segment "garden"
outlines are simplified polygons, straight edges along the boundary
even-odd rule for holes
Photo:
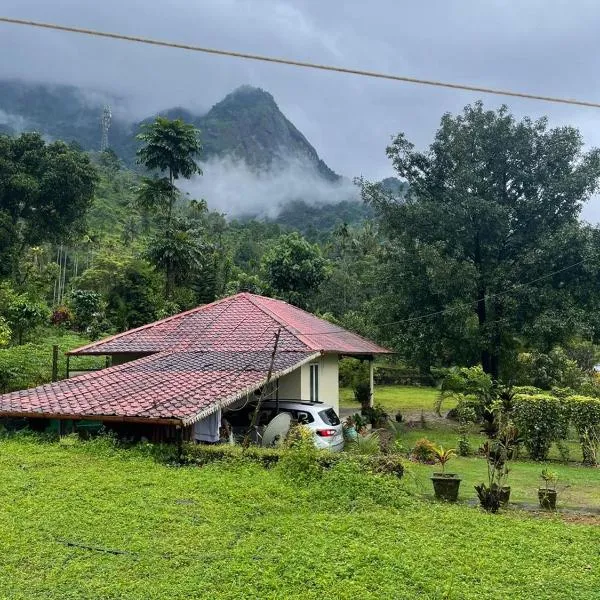
[[[600,402],[595,376],[580,380],[578,389],[559,387],[544,389],[531,385],[508,386],[495,383],[480,367],[447,369],[440,373],[439,387],[387,385],[375,389],[377,403],[371,408],[369,393],[358,369],[358,380],[342,368],[342,377],[351,384],[342,390],[340,403],[350,447],[362,452],[384,452],[400,454],[408,460],[409,471],[426,497],[477,504],[493,513],[501,509],[558,510],[587,515],[600,515],[600,470],[596,468],[600,459]]]

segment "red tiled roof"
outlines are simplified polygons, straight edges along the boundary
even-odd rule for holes
[[[271,350],[253,351],[163,352],[117,366],[34,388],[0,395],[0,416],[59,416],[69,418],[119,417],[125,420],[158,419],[172,419],[188,425],[229,404],[264,385],[271,359]],[[319,353],[290,351],[276,354],[271,378],[276,379],[317,357]]]
[[[265,347],[280,327],[281,331],[278,351],[314,351],[361,355],[389,353],[387,349],[285,302],[248,293],[241,293],[120,334],[71,351],[73,355],[132,353],[147,354],[165,351],[211,350],[250,351]]]

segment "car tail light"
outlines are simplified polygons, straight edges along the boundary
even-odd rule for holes
[[[337,431],[334,429],[319,429],[321,430],[316,430],[317,435],[321,437],[332,437],[336,435]]]

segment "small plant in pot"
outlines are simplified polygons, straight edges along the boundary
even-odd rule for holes
[[[445,466],[448,461],[456,455],[455,449],[445,449],[441,446],[434,449],[436,462],[440,464],[442,469],[441,473],[434,473],[431,478],[433,485],[436,498],[452,502],[456,501],[458,497],[459,488],[461,480],[455,473],[445,473]]]
[[[549,510],[555,510],[556,508],[557,495],[556,484],[558,480],[558,476],[557,473],[548,469],[542,469],[541,476],[545,484],[543,488],[541,486],[538,490],[538,495],[540,507]]]
[[[511,488],[507,484],[509,472],[508,461],[515,456],[515,448],[519,442],[518,433],[511,421],[505,421],[500,414],[497,421],[498,428],[497,439],[485,442],[481,449],[486,459],[488,475],[488,480],[487,484],[483,482],[475,486],[481,507],[488,512],[494,513],[498,512],[499,508],[507,505],[509,501]]]

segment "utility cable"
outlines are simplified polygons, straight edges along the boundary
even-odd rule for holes
[[[36,21],[6,17],[0,17],[0,22],[17,25],[81,34],[91,36],[145,44],[242,59],[273,63],[303,68],[347,74],[358,76],[396,81],[407,83],[445,88],[532,100],[595,108],[600,108],[600,103],[590,101],[535,94],[510,90],[411,77],[381,72],[323,64],[265,55],[227,50],[137,36],[122,34]]]

